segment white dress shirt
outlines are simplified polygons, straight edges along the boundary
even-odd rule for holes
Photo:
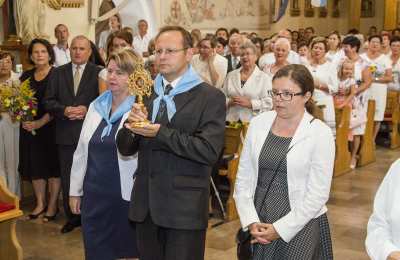
[[[208,63],[207,61],[201,60],[200,54],[197,54],[192,57],[191,64],[192,65],[194,70],[198,73],[203,80],[209,84],[218,88],[221,89],[225,80],[227,73],[228,62],[226,58],[216,53],[213,63],[216,71],[219,77],[216,83],[217,84],[213,84],[211,79],[211,75]]]
[[[272,224],[282,239],[286,242],[290,242],[295,235],[312,219],[319,217],[327,211],[326,203],[329,199],[335,154],[335,145],[332,133],[328,126],[304,111],[303,117],[296,130],[290,144],[290,150],[287,154],[287,168],[288,194],[291,211]],[[277,115],[276,111],[269,111],[254,117],[250,123],[245,139],[241,155],[235,184],[234,197],[241,224],[245,231],[249,225],[260,220],[254,204],[254,198],[258,180],[259,160],[260,153]]]
[[[151,39],[151,38],[147,32],[142,38],[139,34],[137,35],[133,38],[133,44],[134,50],[140,54],[141,55],[143,55],[143,52],[148,52],[148,45]]]
[[[241,68],[234,70],[227,75],[222,91],[223,91],[226,97],[226,103],[227,105],[231,97],[236,96],[241,96],[250,98],[252,106],[252,109],[235,105],[228,108],[226,118],[227,121],[238,121],[239,119],[243,122],[249,122],[251,118],[259,113],[271,110],[272,108],[272,99],[268,93],[268,90],[272,90],[272,79],[267,74],[263,72],[255,65],[255,69],[242,87],[240,75]]]
[[[368,254],[372,260],[386,260],[389,255],[394,251],[400,251],[400,191],[399,187],[400,185],[400,159],[393,163],[381,184],[376,194],[374,204],[373,212],[369,220],[367,228],[367,235],[365,243]]]
[[[57,45],[54,45],[53,48],[55,55],[55,59],[54,66],[57,67],[68,63],[71,62],[70,49],[67,47],[65,50],[64,48]]]

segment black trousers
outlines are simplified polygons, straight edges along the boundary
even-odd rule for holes
[[[77,145],[58,145],[58,150],[60,165],[60,170],[62,190],[63,201],[63,205],[64,211],[69,222],[75,224],[80,224],[80,215],[73,214],[70,209],[69,204],[69,199],[70,179],[73,156]]]
[[[137,241],[140,256],[140,260],[203,260],[204,258],[206,230],[180,230],[161,227],[152,222],[151,215],[148,215],[144,222],[136,223]]]

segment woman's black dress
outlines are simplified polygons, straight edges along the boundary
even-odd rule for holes
[[[21,127],[20,126],[19,159],[19,171],[23,178],[29,180],[42,179],[46,179],[54,177],[60,177],[57,149],[55,141],[55,121],[52,120],[42,127],[35,130],[36,136]],[[53,67],[43,80],[37,81],[34,76],[35,69],[24,72],[20,78],[21,83],[27,79],[30,79],[30,86],[35,92],[35,96],[38,102],[38,107],[37,114],[34,118],[34,120],[40,119],[46,112],[44,108],[43,101],[46,89],[48,88],[49,77],[53,70]]]

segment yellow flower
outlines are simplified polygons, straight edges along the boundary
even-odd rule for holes
[[[36,116],[37,113],[35,109],[33,110],[32,111],[32,115],[35,116]]]
[[[29,106],[25,105],[21,108],[25,111],[27,111],[29,108]]]
[[[8,98],[4,100],[4,105],[7,107],[9,107],[11,102],[10,103],[10,98],[9,100]]]
[[[17,115],[19,116],[16,116],[16,118],[19,122],[21,120],[21,116]]]

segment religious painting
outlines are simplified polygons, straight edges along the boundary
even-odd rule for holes
[[[321,7],[317,8],[319,9],[319,17],[323,18],[326,17],[327,17],[328,11],[327,7]]]
[[[375,0],[362,0],[361,3],[361,16],[362,18],[369,17],[374,17],[375,15]]]
[[[290,5],[290,15],[293,16],[299,16],[300,14],[299,0],[291,0]]]
[[[229,27],[237,27],[246,30],[259,30],[268,29],[269,27],[270,8],[267,1],[249,0],[238,1],[234,0],[161,0],[161,20],[163,24],[170,25],[179,25],[189,29],[195,28],[204,30],[213,29],[219,27],[225,27],[229,24]]]
[[[339,17],[340,15],[340,0],[335,0],[333,1],[332,12],[332,17]]]
[[[311,4],[311,0],[305,0],[304,12],[304,16],[307,17],[314,17],[314,9]]]

